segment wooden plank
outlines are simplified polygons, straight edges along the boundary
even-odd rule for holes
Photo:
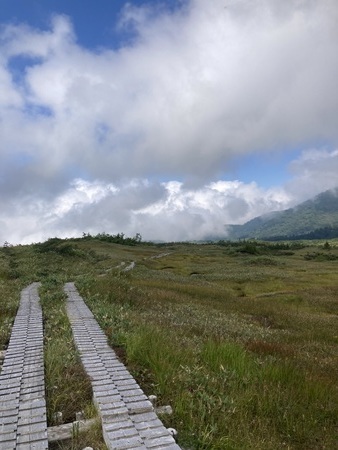
[[[67,283],[64,289],[68,297],[67,310],[72,327],[75,344],[79,351],[83,366],[92,379],[94,399],[101,417],[104,438],[107,446],[111,450],[139,450],[143,449],[156,450],[180,450],[173,437],[155,413],[153,405],[124,365],[119,361],[114,351],[110,348],[106,337],[87,306],[78,293],[73,283]]]
[[[43,331],[42,312],[39,302],[38,289],[39,283],[34,283],[22,290],[18,312],[13,325],[9,344],[4,357],[0,379],[0,391],[1,397],[0,412],[0,450],[21,449],[48,449],[47,432],[46,409],[44,389],[43,338]]]

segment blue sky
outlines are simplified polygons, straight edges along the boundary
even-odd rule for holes
[[[93,49],[103,47],[108,47],[113,48],[118,47],[131,37],[124,31],[118,29],[117,23],[127,2],[119,0],[31,0],[1,0],[1,13],[0,11],[1,22],[20,23],[26,23],[31,26],[44,29],[48,29],[50,25],[51,14],[57,14],[66,15],[71,18],[77,38],[79,43],[85,47]],[[135,0],[130,3],[136,6],[148,6],[156,11],[160,11],[164,9],[173,11],[181,6],[182,1],[176,0],[162,1],[154,0]]]
[[[83,46],[94,47],[104,45],[110,46],[114,33],[114,29],[118,14],[123,6],[123,2],[117,1],[87,1],[75,0],[71,1],[63,0],[49,0],[45,1],[37,0],[1,0],[1,18],[2,22],[17,23],[26,23],[33,27],[48,29],[50,25],[51,14],[61,14],[71,17],[78,40]]]
[[[287,208],[337,185],[338,161],[338,105],[337,82],[338,65],[337,2],[333,0],[315,0],[311,2],[281,2],[277,0],[235,0],[207,2],[203,0],[133,0],[129,2],[113,0],[0,0],[0,183],[2,211],[0,218],[0,241],[30,242],[54,236],[75,236],[87,232],[124,232],[130,235],[140,232],[147,239],[201,239],[205,236],[226,236],[226,224],[244,222],[269,211]]]

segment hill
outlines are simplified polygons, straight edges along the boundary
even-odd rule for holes
[[[230,225],[229,230],[229,239],[239,239],[254,238],[258,239],[269,240],[310,239],[329,239],[338,237],[338,188],[335,189],[326,191],[313,198],[302,203],[295,207],[279,212],[275,212],[255,218],[243,225]]]

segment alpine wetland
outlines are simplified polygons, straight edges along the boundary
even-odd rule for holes
[[[337,282],[338,240],[273,242],[253,241],[220,241],[213,243],[177,243],[155,244],[141,241],[140,236],[129,238],[102,233],[96,236],[85,235],[81,238],[64,240],[55,238],[39,244],[12,246],[8,244],[0,249],[0,349],[6,349],[19,300],[20,289],[34,281],[39,281],[45,334],[44,343],[48,426],[57,425],[57,412],[62,411],[64,424],[74,419],[76,411],[85,411],[87,418],[96,418],[90,382],[83,370],[73,342],[65,307],[64,282],[73,281],[105,333],[111,346],[147,395],[157,395],[157,405],[170,405],[173,412],[160,418],[166,425],[178,430],[177,443],[184,449],[335,449],[337,440],[338,392],[337,383],[338,357],[338,287]],[[98,449],[106,449],[98,423],[94,423],[90,430],[74,435],[71,440],[53,444],[53,448],[82,450],[86,444]],[[133,262],[133,269],[125,270]]]

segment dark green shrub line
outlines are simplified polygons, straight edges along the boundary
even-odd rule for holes
[[[129,237],[125,237],[124,233],[118,233],[115,235],[111,235],[107,233],[103,232],[93,236],[89,233],[83,233],[83,235],[82,239],[87,240],[97,240],[110,243],[133,246],[141,243],[142,239],[142,237],[139,232],[133,238]]]

